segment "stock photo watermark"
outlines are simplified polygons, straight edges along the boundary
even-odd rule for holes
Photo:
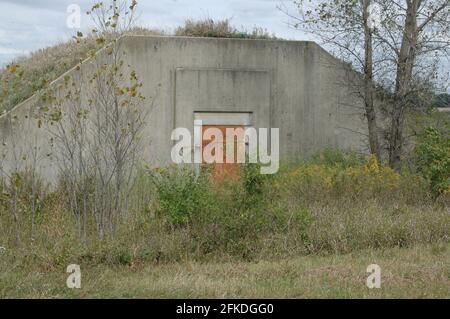
[[[371,30],[373,30],[380,27],[381,26],[382,18],[382,11],[381,6],[375,3],[372,3],[368,8],[368,25]]]
[[[70,4],[67,8],[66,12],[68,16],[67,15],[66,24],[67,28],[72,29],[80,29],[81,25],[81,7],[77,4]]]
[[[279,168],[279,128],[261,128],[257,129],[252,127],[242,128],[236,128],[230,127],[224,128],[204,126],[202,121],[195,121],[193,138],[194,142],[192,146],[192,135],[190,130],[186,128],[177,128],[172,131],[171,139],[176,142],[171,151],[171,158],[174,164],[198,164],[205,163],[210,164],[214,163],[219,164],[242,164],[246,163],[261,164],[260,174],[274,174],[278,172]]]
[[[69,289],[80,289],[81,287],[81,269],[79,265],[75,264],[72,264],[67,267],[66,272],[70,274],[66,280],[66,284]]]
[[[366,272],[371,274],[367,277],[366,284],[366,286],[370,289],[374,289],[374,288],[378,289],[381,288],[381,267],[376,264],[372,264],[367,267],[367,268]]]

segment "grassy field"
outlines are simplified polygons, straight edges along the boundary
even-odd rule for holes
[[[89,210],[85,223],[78,223],[68,205],[64,189],[48,190],[44,187],[31,199],[27,175],[19,175],[0,190],[0,246],[5,248],[0,250],[0,298],[125,298],[344,298],[450,298],[450,218],[449,191],[437,196],[430,191],[431,182],[420,175],[405,171],[400,174],[383,165],[379,165],[373,157],[364,157],[327,150],[307,161],[285,164],[277,175],[263,178],[256,166],[242,166],[240,179],[213,186],[207,171],[197,176],[193,171],[175,167],[150,169],[140,172],[130,202],[134,204],[123,215],[122,219],[114,220],[114,230],[102,237],[97,229],[95,210]],[[66,288],[67,268],[71,263],[81,266],[82,288],[73,290]],[[366,288],[367,267],[377,263],[381,268],[381,289]]]
[[[13,266],[1,262],[0,281],[0,298],[7,298],[138,298],[450,298],[450,244],[435,244],[433,245],[420,245],[410,248],[398,248],[362,251],[344,255],[308,256],[279,260],[252,262],[234,262],[208,263],[185,262],[156,265],[152,264],[133,266],[106,267],[102,265],[84,268],[81,264],[82,280],[82,289],[70,289],[66,287],[67,275],[64,268],[49,272],[30,272],[16,271]],[[373,262],[381,266],[381,289],[369,289],[366,285],[367,274],[366,267]]]

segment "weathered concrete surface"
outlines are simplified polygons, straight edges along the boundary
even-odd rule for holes
[[[170,153],[173,142],[169,139],[174,127],[186,127],[192,129],[194,125],[194,112],[218,111],[223,112],[248,112],[252,114],[252,126],[280,128],[280,151],[283,156],[307,156],[328,146],[343,149],[350,149],[363,152],[367,151],[366,128],[362,104],[350,82],[358,82],[358,75],[313,42],[174,37],[144,36],[127,36],[122,39],[128,65],[137,72],[143,84],[143,93],[147,98],[148,107],[154,106],[145,128],[144,155],[145,161],[156,166],[166,165],[171,162]],[[34,149],[39,153],[40,173],[51,179],[55,179],[56,167],[52,160],[53,149],[49,144],[50,136],[32,120],[33,109],[40,105],[36,98],[32,98],[0,118],[0,142],[6,144],[1,146],[3,156],[3,171],[15,165],[30,165],[29,160],[18,161],[22,154]],[[14,137],[16,156],[12,151],[10,118],[17,121]],[[83,67],[89,68],[89,62]]]

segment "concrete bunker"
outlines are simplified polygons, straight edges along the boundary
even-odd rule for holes
[[[178,127],[194,129],[194,121],[201,118],[212,125],[251,126],[255,128],[280,128],[280,154],[282,159],[291,156],[308,156],[326,147],[367,152],[366,127],[363,102],[348,81],[358,80],[358,74],[347,65],[331,55],[315,43],[304,41],[261,40],[148,36],[126,36],[121,39],[125,54],[126,63],[136,70],[143,84],[142,93],[152,99],[154,108],[144,128],[145,144],[143,148],[143,160],[153,166],[163,166],[171,164],[172,130]],[[53,160],[54,150],[49,142],[51,137],[42,128],[38,128],[32,112],[41,105],[38,98],[34,96],[0,117],[1,165],[5,171],[19,165],[25,167],[30,164],[25,160],[16,161],[32,149],[39,153],[40,174],[53,181],[57,174]],[[89,68],[89,63],[84,63],[83,68]],[[52,84],[63,81],[63,76]],[[13,144],[16,151],[10,150]]]

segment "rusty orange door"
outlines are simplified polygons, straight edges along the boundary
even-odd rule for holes
[[[244,127],[240,125],[203,125],[202,130],[202,150],[205,150],[205,147],[209,145],[211,146],[214,145],[216,149],[221,147],[223,151],[223,158],[222,163],[213,162],[212,172],[212,176],[215,181],[221,181],[226,177],[234,181],[239,175],[239,164],[237,163],[238,141],[239,138],[243,138],[238,133],[238,138],[234,137],[234,143],[230,144],[234,147],[234,158],[232,162],[227,162],[226,151],[227,144],[226,143],[228,136],[227,128],[232,129],[244,129]],[[205,131],[210,128],[214,128],[220,130],[223,138],[219,140],[215,135],[212,139],[205,138]],[[204,154],[203,152],[202,157],[202,162],[205,163]]]

